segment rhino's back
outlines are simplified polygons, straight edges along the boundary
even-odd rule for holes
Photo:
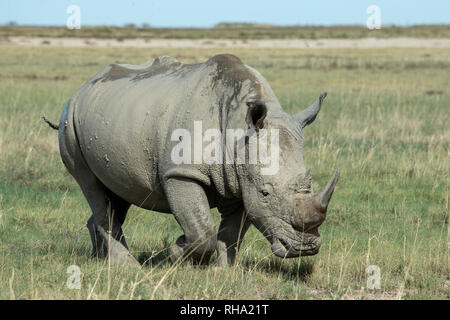
[[[145,207],[155,207],[155,203],[162,201],[161,207],[165,205],[159,172],[161,161],[167,161],[167,143],[174,128],[182,128],[187,119],[185,115],[202,113],[194,110],[202,105],[194,102],[198,83],[204,80],[202,72],[202,65],[185,65],[170,57],[161,57],[141,65],[110,65],[87,82],[72,99],[71,103],[73,107],[76,130],[82,153],[91,171],[111,190],[131,203]]]

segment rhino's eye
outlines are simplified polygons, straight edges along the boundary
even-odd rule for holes
[[[265,190],[261,190],[262,195],[264,196],[268,196],[269,194],[270,193]]]
[[[263,187],[262,187],[260,191],[263,196],[265,197],[271,194],[273,190],[273,188],[272,184],[268,183],[265,183]]]

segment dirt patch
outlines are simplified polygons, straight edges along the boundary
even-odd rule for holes
[[[182,47],[205,48],[310,48],[372,48],[405,47],[440,48],[450,48],[450,39],[446,38],[427,39],[419,38],[373,38],[351,39],[259,39],[255,40],[249,39],[153,39],[95,39],[71,38],[53,38],[31,37],[10,37],[0,42],[0,45],[52,46],[73,47],[129,47],[148,48],[169,47],[178,48]]]
[[[20,79],[33,80],[31,81],[37,80],[58,81],[64,81],[70,79],[65,75],[57,75],[52,77],[33,74],[9,74],[11,75],[0,74],[0,79]]]
[[[424,94],[429,95],[441,95],[445,93],[441,90],[429,90],[424,92],[426,93]]]

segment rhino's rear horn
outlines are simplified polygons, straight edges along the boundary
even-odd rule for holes
[[[318,113],[319,112],[323,101],[327,95],[326,91],[319,96],[319,97],[314,103],[305,109],[293,116],[295,120],[299,125],[301,129],[310,124],[314,121]]]

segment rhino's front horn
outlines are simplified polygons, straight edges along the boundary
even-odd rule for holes
[[[327,208],[339,178],[339,171],[340,170],[336,169],[332,177],[326,186],[320,193],[315,196],[315,200],[316,208],[320,211],[324,213],[326,213]]]
[[[324,189],[320,193],[307,197],[301,197],[297,199],[297,210],[292,217],[292,222],[294,226],[301,230],[305,230],[307,231],[315,228],[321,225],[326,218],[327,208],[339,177],[339,172],[337,168],[332,177]]]

